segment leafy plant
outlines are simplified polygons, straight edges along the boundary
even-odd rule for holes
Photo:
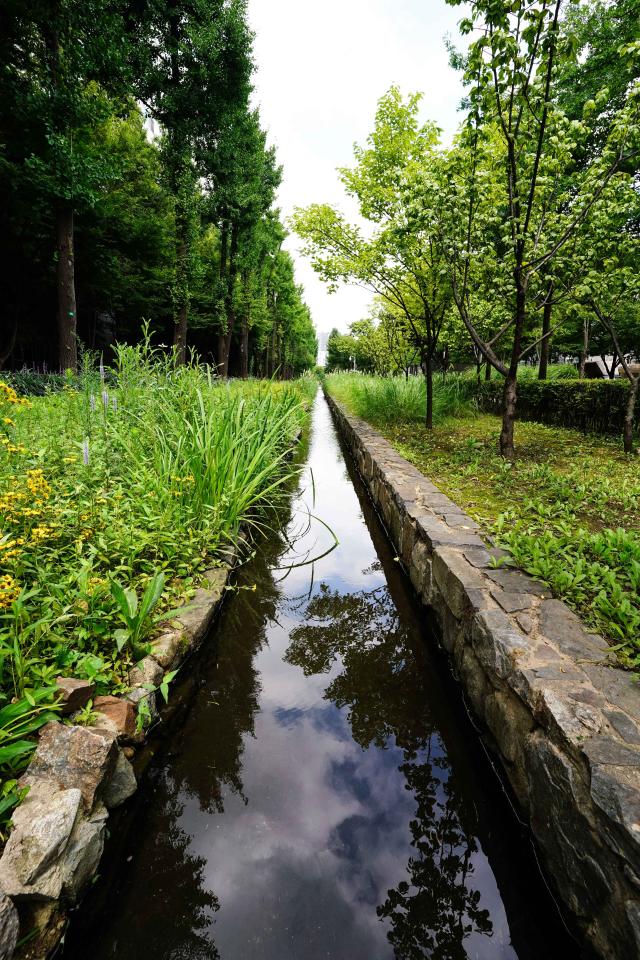
[[[144,590],[140,602],[136,591],[132,588],[123,587],[117,580],[112,580],[110,586],[111,592],[117,604],[121,620],[125,623],[125,627],[115,631],[114,636],[119,653],[127,646],[134,660],[138,661],[148,654],[150,648],[142,643],[143,639],[149,632],[153,625],[152,614],[162,595],[165,585],[165,575],[160,571],[156,571]]]

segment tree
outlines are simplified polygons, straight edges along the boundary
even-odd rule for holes
[[[52,207],[57,265],[57,352],[59,367],[75,369],[77,364],[77,318],[75,278],[74,231],[75,215],[94,205],[102,186],[112,175],[107,162],[90,150],[90,132],[95,123],[105,119],[113,109],[109,96],[119,96],[126,91],[126,60],[129,24],[124,3],[106,4],[93,0],[80,4],[67,0],[35,0],[27,5],[9,0],[3,10],[2,29],[9,39],[1,86],[28,132],[22,141],[25,152],[14,159],[24,189],[32,189]]]
[[[562,0],[541,0],[537,2],[472,0],[469,17],[461,22],[462,32],[480,34],[470,45],[465,65],[465,80],[469,87],[470,108],[467,128],[453,161],[462,167],[455,180],[465,182],[463,230],[455,223],[449,241],[455,302],[477,349],[505,378],[500,448],[504,457],[513,458],[518,366],[523,357],[539,344],[525,342],[533,303],[546,300],[556,257],[588,219],[592,208],[611,178],[636,155],[638,147],[638,84],[626,94],[624,103],[610,120],[602,148],[583,165],[580,177],[567,177],[589,133],[589,103],[582,121],[568,119],[556,99],[559,68],[572,51],[560,32]],[[474,325],[469,308],[472,257],[492,242],[505,271],[503,286],[511,305],[507,328],[511,341],[510,357],[506,363],[499,358],[491,341],[482,337]],[[501,223],[491,214],[482,198],[492,168],[483,163],[496,139],[501,172]],[[454,198],[451,205],[459,216],[463,211]]]
[[[219,275],[222,320],[218,334],[217,364],[220,376],[228,376],[229,358],[236,321],[237,292],[236,287],[239,275],[244,289],[244,306],[249,306],[248,289],[252,272],[260,270],[269,245],[275,239],[267,221],[282,174],[282,169],[277,163],[274,149],[266,147],[266,133],[260,128],[259,113],[238,110],[234,122],[212,147],[208,164],[212,217],[218,227],[220,240]],[[247,376],[248,359],[249,311],[244,308],[241,312],[242,329],[240,341],[242,376]]]
[[[418,124],[419,95],[412,95],[404,102],[398,89],[394,86],[378,103],[374,128],[365,147],[355,147],[356,166],[340,170],[340,176],[348,194],[357,200],[361,216],[369,221],[371,229],[365,232],[356,225],[347,223],[343,216],[328,205],[313,205],[305,210],[297,209],[292,219],[293,226],[304,242],[303,251],[311,258],[312,266],[333,289],[340,282],[355,283],[373,291],[393,309],[392,317],[401,314],[407,332],[419,354],[426,381],[427,399],[425,422],[429,430],[433,425],[433,369],[438,340],[451,303],[450,287],[444,269],[445,251],[436,233],[428,204],[415,208],[415,190],[423,188],[422,173],[436,155],[438,131],[433,123]]]
[[[151,117],[159,124],[162,131],[161,154],[168,187],[174,202],[175,237],[175,264],[173,294],[175,324],[174,341],[178,361],[185,359],[193,264],[193,243],[196,231],[195,191],[198,178],[210,173],[211,153],[223,132],[246,107],[250,90],[251,61],[250,40],[244,0],[160,0],[145,6],[141,29],[145,42],[137,51],[135,71],[139,78],[138,95]]]

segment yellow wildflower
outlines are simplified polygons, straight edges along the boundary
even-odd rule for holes
[[[20,587],[11,575],[0,576],[0,609],[7,608],[16,600],[20,593]]]

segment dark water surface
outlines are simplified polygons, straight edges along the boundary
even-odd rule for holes
[[[540,878],[530,848],[487,761],[439,653],[426,632],[408,586],[369,503],[347,469],[325,401],[320,395],[315,402],[311,442],[299,495],[293,500],[289,547],[282,533],[265,541],[239,578],[240,591],[227,602],[211,651],[197,667],[197,687],[182,721],[156,753],[138,796],[116,823],[104,874],[71,924],[63,960],[141,960],[379,960],[433,958],[440,960],[547,960],[579,957]],[[332,539],[318,521],[300,538],[313,497],[310,469],[315,482],[315,514],[332,526],[341,545],[316,563],[285,571],[289,564],[325,551]]]

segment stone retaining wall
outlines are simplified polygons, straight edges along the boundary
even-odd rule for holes
[[[477,524],[365,422],[351,415],[328,396],[335,419],[417,593],[436,621],[441,641],[451,657],[465,694],[501,764],[533,833],[547,877],[597,955],[608,960],[631,960],[640,956],[640,688],[630,674],[618,668],[604,638],[590,632],[564,603],[552,598],[547,587],[516,570],[494,565],[501,554],[480,536]]]

